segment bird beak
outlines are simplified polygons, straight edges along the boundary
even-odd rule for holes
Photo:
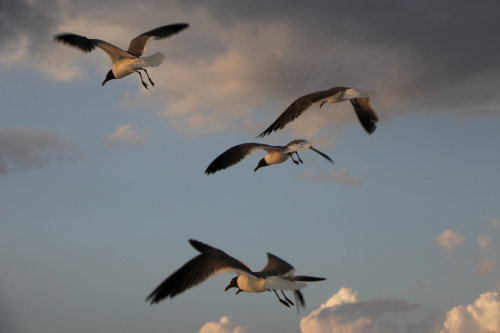
[[[258,165],[254,170],[255,173],[260,167],[260,165]]]
[[[102,81],[102,85],[103,87],[108,80],[109,82],[109,78],[107,76],[103,82]]]
[[[235,295],[237,295],[243,290],[240,289],[239,288]]]

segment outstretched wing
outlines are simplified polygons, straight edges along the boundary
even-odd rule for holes
[[[247,156],[251,154],[258,149],[263,149],[267,150],[278,148],[269,145],[256,143],[244,143],[230,148],[216,158],[207,168],[205,172],[208,175],[227,168],[238,163],[242,160]]]
[[[142,55],[147,50],[147,46],[152,39],[159,40],[166,38],[183,30],[188,28],[190,24],[184,23],[179,23],[177,24],[167,25],[151,30],[140,35],[131,40],[128,51],[138,57]]]
[[[376,130],[377,126],[378,118],[375,112],[370,103],[370,98],[356,98],[352,99],[349,99],[361,124],[368,134],[372,134]]]
[[[202,253],[192,259],[172,274],[155,289],[146,299],[147,302],[154,304],[159,302],[168,297],[172,298],[181,293],[203,282],[209,278],[216,275],[227,272],[233,272],[239,274],[243,274],[254,277],[256,276],[246,265],[222,251],[195,240],[189,240],[192,246]]]
[[[295,272],[295,268],[287,262],[280,258],[270,253],[267,253],[268,261],[265,267],[259,272],[258,271],[258,275],[263,277],[276,276],[293,276]]]
[[[105,51],[111,59],[113,63],[122,58],[126,57],[130,58],[134,57],[134,56],[124,51],[118,47],[105,41],[97,39],[88,39],[87,37],[75,34],[69,33],[62,34],[54,35],[54,40],[69,46],[74,47],[86,53],[92,52],[96,47],[98,47]]]
[[[316,104],[326,100],[337,94],[340,94],[348,88],[344,87],[336,87],[328,90],[320,91],[305,95],[298,98],[270,125],[267,129],[260,134],[257,138],[266,136],[273,132],[284,128],[286,124],[293,121],[298,117],[304,112],[308,110]]]

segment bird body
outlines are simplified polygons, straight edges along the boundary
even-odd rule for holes
[[[295,164],[303,163],[298,155],[298,151],[304,150],[308,148],[316,152],[328,160],[333,163],[332,159],[330,157],[314,148],[310,141],[299,139],[290,141],[286,146],[274,146],[258,143],[245,143],[230,148],[216,158],[207,168],[205,172],[208,175],[227,168],[239,162],[258,149],[261,149],[267,152],[266,156],[260,160],[258,165],[254,170],[254,172],[261,167],[282,163],[291,157]],[[292,154],[297,154],[298,161],[294,160]]]
[[[284,278],[276,276],[269,276],[265,278],[256,278],[251,276],[243,275],[239,275],[237,279],[237,284],[240,289],[246,292],[257,293],[273,290],[288,290],[292,291],[299,290],[305,287],[307,284],[288,280],[288,278]]]
[[[122,78],[134,73],[139,73],[143,85],[147,90],[148,86],[143,80],[140,70],[145,71],[150,83],[155,86],[149,75],[145,67],[155,67],[160,65],[163,61],[165,57],[163,53],[159,52],[147,57],[141,57],[143,53],[147,50],[147,46],[151,39],[157,40],[166,38],[187,28],[189,25],[185,23],[178,23],[164,26],[151,30],[140,35],[131,40],[128,50],[126,51],[110,43],[99,39],[90,39],[84,36],[71,33],[66,33],[55,35],[54,40],[70,46],[75,47],[86,53],[91,52],[97,47],[106,52],[113,62],[113,68],[109,70],[104,81],[102,83],[102,87],[109,80]]]
[[[319,91],[299,97],[265,130],[257,137],[263,137],[285,127],[288,123],[293,121],[303,113],[319,103],[321,108],[325,102],[338,103],[349,100],[353,106],[355,112],[361,124],[368,134],[371,134],[375,131],[378,118],[370,103],[370,98],[374,93],[374,91],[365,91],[347,87],[334,87],[327,90]]]

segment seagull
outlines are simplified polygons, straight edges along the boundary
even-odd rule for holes
[[[158,52],[150,56],[141,58],[141,55],[147,50],[147,46],[151,39],[159,40],[166,38],[183,30],[190,26],[186,23],[179,23],[164,26],[151,30],[140,35],[131,40],[128,50],[126,51],[107,42],[99,39],[88,39],[87,37],[71,33],[63,33],[54,36],[54,40],[70,46],[75,47],[86,53],[93,51],[97,46],[107,53],[113,63],[113,68],[109,70],[104,81],[102,83],[102,87],[108,81],[114,79],[119,79],[134,73],[139,73],[143,86],[148,90],[148,85],[143,80],[140,70],[145,72],[152,86],[154,85],[145,67],[157,67],[162,63],[165,57],[163,53]]]
[[[298,98],[279,116],[275,122],[270,125],[267,129],[257,136],[257,138],[266,136],[277,130],[282,129],[290,122],[294,120],[307,110],[311,108],[314,104],[320,103],[320,109],[325,102],[338,103],[348,100],[351,102],[361,124],[368,134],[372,134],[376,129],[376,125],[378,118],[370,103],[370,98],[374,93],[374,91],[364,91],[346,87],[334,87],[327,90],[311,93]]]
[[[171,298],[203,282],[211,277],[222,273],[231,272],[238,274],[225,289],[238,288],[237,295],[240,291],[255,293],[267,291],[274,291],[280,302],[288,307],[295,304],[285,296],[284,290],[293,291],[295,296],[299,299],[300,305],[305,306],[304,298],[300,290],[305,287],[306,283],[296,281],[304,281],[309,282],[326,280],[326,278],[306,276],[295,276],[295,268],[283,260],[272,254],[267,253],[268,263],[260,272],[252,272],[248,266],[218,249],[190,238],[189,243],[202,254],[193,258],[163,281],[145,300],[152,305],[160,302],[166,298]],[[280,290],[286,300],[281,299],[276,290]]]
[[[295,164],[303,163],[297,152],[308,148],[318,153],[332,163],[334,162],[330,157],[316,149],[312,145],[310,141],[299,139],[290,141],[286,146],[274,146],[258,143],[244,143],[230,148],[216,158],[207,168],[205,172],[208,175],[212,174],[220,170],[225,169],[239,162],[258,149],[264,149],[268,154],[260,160],[254,172],[262,167],[285,162],[290,156]],[[297,156],[298,160],[297,162],[293,157],[294,152]]]

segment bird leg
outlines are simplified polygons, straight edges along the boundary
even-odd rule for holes
[[[293,153],[289,153],[290,156],[294,164],[295,163],[296,165],[300,165],[298,164],[300,163],[293,158]]]
[[[149,80],[149,82],[153,85],[151,86],[155,86],[154,82],[152,81],[146,69],[145,68],[141,68],[146,74]]]
[[[141,81],[143,85],[147,90],[148,88],[148,86],[143,80],[141,72],[139,70],[135,71],[140,75]]]
[[[277,297],[282,304],[288,307],[290,307],[290,306],[287,302],[280,298],[277,292],[275,292],[277,291],[273,289],[274,292]]]
[[[290,299],[289,300],[282,289],[281,292],[286,301],[291,305],[294,306],[294,304]]]
[[[301,163],[303,164],[303,162],[300,158],[298,154],[298,152],[295,152],[295,154],[296,154],[298,159],[300,162]]]

